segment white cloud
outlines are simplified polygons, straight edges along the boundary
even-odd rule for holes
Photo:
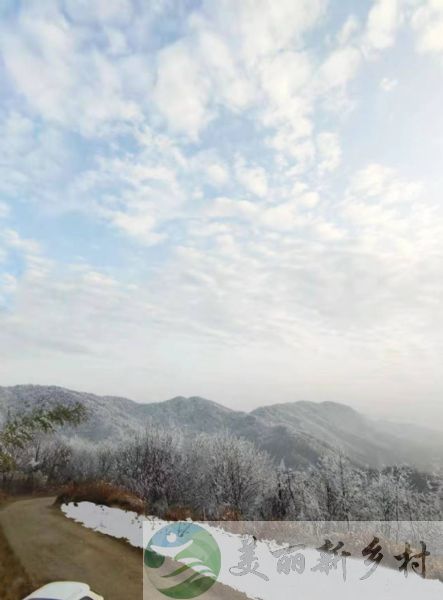
[[[403,181],[393,169],[376,163],[374,163],[357,172],[353,177],[350,188],[350,194],[358,198],[379,199],[385,203],[405,203],[417,199],[423,187],[420,183],[412,181]]]
[[[195,37],[195,48],[193,48],[193,56],[200,61],[200,68],[209,79],[214,101],[224,105],[234,112],[242,111],[253,102],[255,92],[254,85],[243,70],[242,65],[235,60],[235,56],[224,38],[212,30],[207,22],[203,20],[191,19],[192,25],[192,32]]]
[[[277,53],[281,50],[299,42],[303,34],[317,24],[324,14],[326,3],[322,0],[302,0],[295,2],[288,0],[280,0],[278,5],[267,0],[246,0],[240,3],[233,0],[223,0],[215,5],[211,2],[204,2],[204,11],[211,23],[223,36],[232,41],[235,50],[248,68],[253,68],[263,57]]]
[[[87,0],[63,0],[63,4],[66,11],[70,18],[79,23],[88,24],[91,22],[99,22],[109,24],[115,23],[121,26],[123,24],[128,23],[133,15],[133,3],[129,0],[94,0],[94,3]]]
[[[312,122],[313,100],[310,96],[311,92],[314,67],[311,63],[307,54],[286,51],[278,54],[264,61],[260,68],[261,87],[266,97],[261,116],[262,123],[265,127],[275,131],[274,135],[269,138],[270,145],[280,152],[294,154],[293,147],[299,143],[301,139],[311,135],[313,127]]]
[[[199,182],[202,180],[217,188],[223,187],[229,182],[230,176],[230,169],[228,164],[220,158],[216,151],[201,151],[192,156],[189,161],[190,170],[194,172]]]
[[[293,3],[285,0],[274,8],[268,1],[235,3],[230,0],[226,0],[215,7],[204,4],[202,13],[189,17],[187,35],[182,40],[164,48],[159,55],[158,78],[154,96],[159,110],[167,120],[173,130],[185,133],[194,140],[220,109],[221,105],[235,112],[249,108],[254,104],[261,107],[262,123],[267,127],[272,127],[290,124],[292,130],[304,133],[310,128],[306,115],[309,110],[301,95],[294,96],[307,82],[311,74],[311,67],[307,56],[296,52],[291,48],[300,44],[302,35],[317,23],[323,14],[325,3],[321,0]]]
[[[282,203],[276,206],[264,209],[261,214],[260,220],[262,224],[269,228],[284,232],[293,231],[298,227],[306,225],[306,221],[305,217],[301,216],[298,209],[298,204],[296,200],[293,200],[288,202]]]
[[[147,309],[135,308],[138,303],[135,297],[131,297],[131,289],[111,280],[107,275],[98,273],[86,265],[68,265],[63,274],[53,266],[43,272],[28,267],[23,276],[10,287],[13,294],[14,314],[5,313],[1,315],[1,342],[10,348],[10,359],[21,354],[23,361],[32,356],[59,358],[64,354],[83,356],[90,356],[107,348],[108,353],[111,349],[111,340],[115,335],[122,334],[125,326],[135,327],[130,324],[131,313],[142,318]]]
[[[211,217],[220,217],[252,218],[258,213],[257,205],[252,202],[244,200],[237,200],[225,197],[217,197],[207,209],[207,214]]]
[[[179,133],[185,133],[196,140],[201,130],[209,121],[211,117],[211,112],[208,105],[210,97],[210,82],[187,44],[183,42],[178,42],[161,51],[157,59],[157,79],[153,93],[153,97],[159,111],[164,117],[172,130]]]
[[[157,222],[155,216],[150,213],[150,205],[146,206],[140,206],[138,209],[134,207],[129,212],[113,211],[109,213],[109,219],[112,224],[143,244],[148,246],[153,245],[165,238],[154,232]]]
[[[24,253],[24,254],[29,256],[38,255],[40,251],[40,245],[34,240],[25,238],[20,235],[16,230],[12,229],[4,229],[0,231],[0,238],[6,247],[14,249]]]
[[[416,42],[417,50],[422,53],[439,54],[443,53],[443,3],[439,0],[426,0],[420,4],[413,13],[411,21],[412,27],[416,34]]]
[[[283,51],[262,62],[260,73],[261,77],[261,85],[272,103],[279,106],[290,103],[293,98],[302,92],[312,76],[313,66],[307,54],[298,52],[288,51]]]
[[[3,219],[8,216],[9,212],[9,208],[8,205],[2,202],[0,202],[0,219]]]
[[[327,242],[331,241],[335,241],[343,239],[345,235],[343,231],[335,224],[330,222],[325,221],[321,221],[316,223],[314,227],[315,233],[323,240]]]
[[[298,202],[304,207],[309,208],[313,208],[319,204],[320,198],[318,193],[313,191],[301,191],[297,198]]]
[[[216,162],[212,162],[206,166],[206,171],[207,175],[211,182],[218,185],[222,185],[228,182],[229,178],[229,172],[227,168],[222,163]]]
[[[131,61],[122,60],[119,64],[113,63],[105,54],[86,44],[83,33],[71,27],[61,13],[53,11],[49,20],[43,9],[40,14],[37,10],[20,13],[12,27],[2,29],[0,46],[6,70],[18,93],[25,98],[29,107],[47,121],[60,124],[69,129],[76,129],[90,136],[108,122],[118,120],[130,122],[141,117],[141,112],[132,81]],[[137,77],[137,87],[143,81],[148,84],[142,70]]]
[[[15,292],[17,288],[17,278],[9,273],[0,274],[0,299],[3,294],[8,295]]]
[[[238,158],[235,166],[237,179],[244,187],[247,190],[255,195],[263,198],[267,195],[268,187],[266,171],[262,167],[246,164],[243,159]]]
[[[254,103],[261,104],[261,88],[268,100],[263,112],[263,121],[266,126],[273,126],[283,121],[291,121],[296,129],[300,129],[300,125],[296,124],[303,109],[298,98],[294,98],[294,92],[305,84],[310,74],[309,62],[306,56],[284,49],[300,42],[302,34],[317,23],[323,13],[324,1],[292,3],[286,0],[279,3],[278,9],[262,0],[257,4],[248,0],[240,5],[229,0],[225,0],[215,8],[204,5],[202,14],[194,14],[189,18],[187,37],[163,49],[158,56],[158,77],[154,95],[158,108],[174,131],[185,133],[195,139],[213,117],[219,106],[225,106],[233,111],[244,110]]]
[[[397,32],[401,22],[401,0],[376,0],[368,16],[364,43],[369,51],[379,51],[391,47],[394,43]]]
[[[269,146],[280,153],[285,154],[295,161],[295,165],[292,170],[298,174],[303,174],[312,164],[315,159],[316,152],[314,142],[308,137],[301,137],[299,133],[288,129],[282,128],[271,138],[267,140]],[[309,125],[308,131],[311,132],[311,126]]]
[[[353,78],[356,73],[361,61],[361,54],[357,49],[351,46],[347,46],[333,51],[326,59],[321,68],[321,77],[324,85],[328,88],[340,87],[345,85]]]
[[[337,134],[332,132],[322,132],[317,135],[316,141],[319,155],[319,165],[318,165],[320,172],[330,172],[336,170],[340,164],[342,156],[339,138]]]
[[[340,45],[345,45],[349,44],[360,30],[360,23],[354,15],[350,15],[346,20],[339,32],[337,36],[337,40]]]
[[[14,201],[40,203],[42,210],[66,210],[69,204],[67,179],[71,173],[73,156],[69,145],[65,143],[65,136],[58,128],[50,126],[42,127],[36,122],[19,112],[11,112],[0,115],[0,190],[4,197],[10,197],[10,204]],[[64,194],[60,194],[60,186],[64,187]]]
[[[88,170],[81,170],[69,181],[69,185],[64,192],[64,201],[68,201],[70,209],[83,214],[84,218],[106,223],[145,246],[156,244],[164,240],[167,235],[163,229],[173,220],[183,220],[189,215],[186,211],[191,208],[186,204],[195,194],[196,179],[199,185],[201,176],[207,165],[205,161],[215,161],[215,154],[203,154],[194,160],[190,157],[186,158],[176,143],[169,137],[159,134],[146,126],[132,131],[134,147],[130,150],[115,140],[107,155],[98,154]]]
[[[130,49],[126,35],[121,31],[114,28],[108,27],[106,30],[106,35],[108,43],[108,51],[109,55],[117,57],[129,53]]]
[[[398,84],[398,80],[393,78],[383,77],[380,82],[380,87],[382,90],[386,92],[390,92],[396,88]]]

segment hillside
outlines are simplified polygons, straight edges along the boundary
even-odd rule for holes
[[[64,435],[92,442],[123,440],[140,431],[149,423],[158,424],[167,427],[178,427],[186,433],[212,433],[227,431],[255,442],[260,447],[267,450],[278,463],[282,458],[287,465],[295,468],[315,463],[324,452],[331,449],[343,452],[356,463],[373,467],[396,464],[406,464],[428,470],[440,467],[443,455],[443,442],[437,433],[410,425],[404,426],[369,419],[348,406],[333,402],[314,403],[302,401],[261,407],[249,413],[232,410],[214,402],[198,397],[177,397],[163,402],[140,404],[125,398],[97,395],[73,391],[58,387],[25,385],[10,387],[0,387],[0,419],[4,419],[6,414],[59,402],[68,404],[80,401],[86,406],[89,416],[88,421],[76,430],[65,429]]]

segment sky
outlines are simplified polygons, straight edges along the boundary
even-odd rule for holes
[[[199,395],[245,411],[264,404],[302,400],[343,402],[365,412],[432,423],[443,422],[443,203],[443,0],[200,0],[0,0],[0,381],[4,386],[22,383],[55,384],[90,392],[128,396],[140,401],[156,401],[179,395]]]

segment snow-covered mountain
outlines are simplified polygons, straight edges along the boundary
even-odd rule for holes
[[[439,433],[409,425],[404,426],[387,422],[378,422],[368,418],[348,406],[333,402],[314,403],[302,401],[261,407],[249,413],[232,410],[214,402],[198,397],[177,397],[163,402],[140,404],[125,398],[97,395],[69,390],[54,386],[21,385],[10,387],[0,387],[0,419],[4,419],[7,414],[55,403],[69,404],[80,401],[87,408],[89,416],[88,421],[75,430],[67,429],[65,435],[94,442],[122,440],[143,429],[150,423],[179,428],[188,434],[228,431],[253,441],[260,447],[266,449],[278,462],[283,458],[287,465],[295,467],[313,463],[328,449],[340,450],[357,463],[374,467],[396,464],[408,464],[427,471],[441,466],[443,455],[443,441]]]

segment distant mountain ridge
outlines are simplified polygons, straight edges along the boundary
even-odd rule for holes
[[[66,404],[82,402],[88,410],[89,420],[76,430],[66,429],[64,435],[92,442],[116,442],[129,437],[142,430],[149,423],[181,428],[186,434],[205,433],[211,434],[222,431],[228,431],[235,435],[251,440],[259,447],[267,450],[276,461],[284,460],[287,466],[299,468],[316,463],[321,455],[328,451],[341,451],[356,463],[376,468],[394,464],[407,464],[423,470],[432,470],[441,466],[443,455],[443,441],[438,433],[413,427],[371,420],[347,405],[333,402],[318,403],[303,401],[260,407],[248,413],[227,408],[215,402],[198,397],[176,397],[166,401],[146,404],[140,404],[126,398],[96,395],[53,386],[18,385],[11,387],[0,387],[0,420],[4,419],[8,413],[30,409],[37,406],[49,406],[56,402]]]

